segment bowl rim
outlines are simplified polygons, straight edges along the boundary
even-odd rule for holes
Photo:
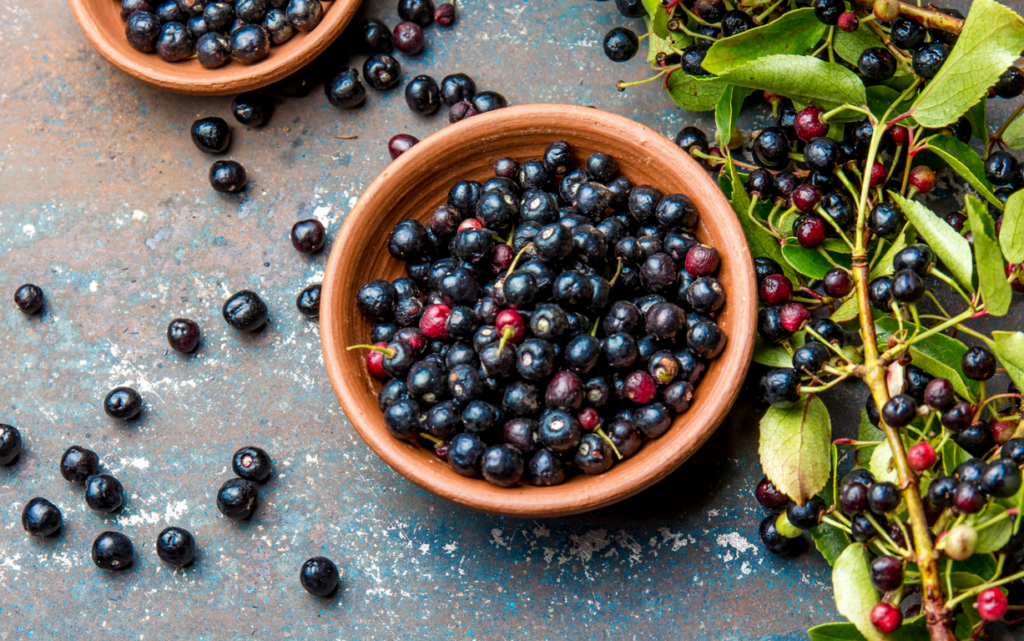
[[[662,134],[626,117],[588,107],[556,104],[532,104],[505,108],[465,119],[430,135],[397,158],[364,191],[345,220],[340,235],[331,252],[324,272],[320,324],[323,359],[333,388],[345,414],[359,435],[389,466],[420,487],[463,506],[489,513],[524,518],[543,518],[570,515],[604,507],[635,494],[663,479],[696,452],[718,427],[738,397],[752,360],[755,340],[757,300],[753,262],[741,224],[721,190],[695,160]],[[336,276],[360,220],[372,216],[378,196],[405,169],[420,163],[433,165],[432,155],[452,137],[469,138],[495,135],[493,125],[500,122],[522,124],[539,118],[551,123],[569,119],[567,115],[619,130],[642,144],[646,154],[665,154],[684,166],[691,180],[705,182],[704,189],[714,200],[715,222],[736,253],[728,253],[730,261],[738,263],[729,294],[729,306],[735,306],[737,328],[730,335],[726,350],[714,364],[736,374],[729,378],[728,388],[708,395],[706,412],[711,418],[696,429],[682,430],[677,448],[662,447],[641,473],[637,465],[614,482],[602,482],[603,475],[590,477],[573,492],[564,492],[565,485],[548,488],[497,488],[478,478],[457,477],[458,481],[427,466],[384,429],[369,427],[370,417],[361,411],[357,397],[366,397],[366,389],[346,375],[342,365],[344,346],[336,343],[340,337],[337,321],[343,319],[340,306],[334,303]],[[466,483],[472,483],[472,492],[459,490]],[[547,493],[560,487],[564,491]]]
[[[325,7],[324,18],[316,28],[307,33],[297,33],[294,37],[303,39],[301,45],[277,57],[271,57],[254,65],[247,66],[232,62],[218,69],[198,68],[202,72],[187,80],[181,79],[178,75],[160,71],[140,62],[137,56],[151,56],[162,65],[175,65],[159,59],[155,54],[123,50],[108,45],[104,29],[90,0],[67,0],[86,38],[97,52],[116,68],[133,78],[155,87],[181,94],[214,96],[235,94],[262,88],[290,75],[310,63],[333,43],[349,24],[359,8],[362,0],[323,0]],[[115,4],[115,0],[103,0]],[[244,69],[249,73],[237,73]],[[225,74],[224,70],[236,73]]]

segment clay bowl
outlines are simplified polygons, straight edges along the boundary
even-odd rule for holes
[[[69,0],[72,10],[84,33],[96,50],[118,69],[139,80],[159,88],[179,93],[198,95],[220,95],[235,94],[265,86],[284,78],[306,65],[327,48],[345,28],[359,7],[360,0],[336,0],[324,3],[324,15],[321,23],[309,33],[298,33],[283,45],[272,47],[269,56],[259,63],[249,66],[231,62],[218,69],[206,69],[195,59],[178,62],[166,62],[154,53],[141,53],[129,45],[125,36],[125,22],[120,18],[120,0]]]
[[[739,393],[753,353],[756,310],[755,274],[742,228],[729,204],[704,169],[663,135],[624,117],[589,108],[560,105],[527,105],[507,108],[472,117],[428,137],[391,163],[360,197],[330,255],[323,284],[320,320],[324,359],[332,385],[348,418],[368,445],[393,468],[423,488],[459,504],[490,513],[521,517],[552,517],[588,511],[620,501],[661,480],[696,452],[722,421]],[[617,158],[623,173],[638,184],[651,183],[667,193],[678,192],[688,195],[698,207],[702,218],[697,237],[717,247],[723,257],[720,278],[729,298],[718,319],[730,339],[722,355],[712,363],[696,392],[694,403],[662,438],[647,442],[635,456],[613,466],[606,474],[590,477],[580,475],[557,487],[536,487],[524,484],[506,490],[481,480],[459,476],[424,447],[397,440],[387,432],[376,400],[381,383],[366,372],[363,351],[346,351],[344,347],[368,342],[370,326],[355,306],[356,291],[369,280],[404,276],[404,264],[390,257],[385,244],[395,222],[412,217],[426,223],[436,206],[445,202],[450,185],[461,179],[483,180],[493,176],[493,161],[505,155],[521,160],[539,157],[549,144],[560,139],[573,145],[578,159],[600,150]]]

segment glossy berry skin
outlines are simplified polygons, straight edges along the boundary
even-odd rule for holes
[[[539,442],[545,447],[555,452],[567,452],[576,448],[579,442],[581,434],[581,427],[576,419],[567,413],[559,410],[546,412],[542,415],[537,432]]]
[[[862,543],[868,542],[879,535],[879,532],[871,522],[864,514],[858,514],[851,519],[851,537],[856,541]],[[876,516],[875,518],[884,528],[885,524],[884,517]]]
[[[951,431],[956,432],[961,432],[969,428],[971,424],[974,409],[970,404],[964,401],[958,401],[951,407],[943,412],[941,419],[942,425]]]
[[[200,63],[204,68],[211,69],[219,68],[228,63],[230,59],[231,47],[230,40],[223,34],[208,32],[199,37],[196,46],[196,54]]]
[[[456,473],[462,476],[469,477],[480,476],[480,465],[486,446],[476,435],[464,432],[453,437],[449,445],[448,454],[448,463]]]
[[[265,481],[270,475],[272,466],[270,457],[263,449],[251,446],[240,448],[234,455],[232,461],[233,471],[238,477],[252,481],[261,482]]]
[[[718,252],[715,248],[705,245],[695,245],[687,252],[684,264],[687,272],[696,279],[702,276],[708,276],[716,272],[720,264],[720,256]]]
[[[191,127],[191,138],[196,147],[205,153],[216,154],[222,153],[227,150],[231,140],[231,130],[225,121],[218,117],[212,117],[196,120]]]
[[[611,60],[615,62],[624,62],[629,60],[635,56],[639,47],[639,40],[635,32],[630,29],[623,27],[616,27],[607,32],[604,38],[603,45],[603,49],[606,56]]]
[[[758,503],[763,507],[769,510],[774,510],[783,507],[789,500],[786,495],[778,491],[768,478],[764,477],[757,485],[755,489],[755,497]]]
[[[839,494],[839,505],[843,512],[850,516],[858,514],[868,509],[868,486],[863,483],[857,482],[842,483]]]
[[[236,97],[232,103],[232,113],[238,122],[248,127],[259,127],[265,125],[269,120],[273,112],[274,102],[271,95],[260,92],[247,92]]]
[[[392,35],[386,24],[375,18],[362,20],[358,30],[361,41],[359,48],[363,53],[391,53],[394,49],[394,45]]]
[[[855,32],[859,29],[860,21],[856,14],[852,12],[845,12],[839,16],[838,27],[843,31],[849,33]]]
[[[768,127],[756,138],[753,145],[754,155],[759,164],[769,169],[780,169],[789,163],[789,147],[784,131],[778,127]]]
[[[913,270],[923,277],[927,275],[930,268],[935,262],[935,254],[928,246],[920,244],[916,244],[907,247],[896,254],[893,260],[893,267],[896,272],[906,269]]]
[[[320,308],[321,284],[316,284],[303,289],[296,298],[296,307],[303,315],[310,318],[314,318],[318,317]]]
[[[789,196],[789,204],[800,212],[806,214],[812,212],[821,200],[821,193],[817,188],[810,184],[803,184],[796,188]]]
[[[910,396],[906,394],[900,394],[889,399],[883,406],[881,412],[882,419],[889,425],[896,428],[906,427],[916,417],[917,405],[914,399]]]
[[[46,499],[37,497],[30,500],[24,506],[21,519],[24,530],[29,534],[34,536],[45,537],[51,536],[61,529],[63,522],[61,511],[56,506]]]
[[[892,483],[884,482],[877,482],[868,487],[868,508],[873,514],[883,515],[893,511],[899,506],[901,499],[898,488]]]
[[[979,593],[976,602],[978,615],[985,621],[998,621],[1004,616],[1008,610],[1008,603],[1006,595],[998,588],[990,588]]]
[[[403,20],[413,22],[424,28],[428,27],[434,22],[435,7],[432,0],[399,0],[397,7],[398,16]]]
[[[840,17],[845,12],[845,3],[841,0],[814,0],[813,4],[815,15],[820,22],[829,25],[837,25]]]
[[[14,294],[14,300],[19,309],[24,313],[28,315],[35,315],[41,310],[43,302],[43,292],[38,286],[31,284],[26,284],[19,287]]]
[[[290,237],[293,247],[299,252],[305,254],[312,254],[322,249],[326,240],[326,232],[322,223],[316,219],[308,219],[297,222],[292,228]]]
[[[925,29],[918,23],[901,17],[898,17],[890,23],[890,36],[894,44],[898,47],[904,50],[914,50],[921,46],[925,41],[927,33]]]
[[[222,308],[222,315],[229,326],[243,333],[249,333],[257,330],[265,325],[268,319],[268,309],[262,299],[254,292],[247,290],[241,290],[230,297],[224,304]]]
[[[908,176],[908,184],[921,193],[928,193],[934,188],[936,180],[936,175],[934,170],[924,165],[920,165],[911,169]]]
[[[823,113],[822,110],[813,105],[810,105],[797,113],[793,124],[796,135],[801,141],[808,142],[816,138],[825,136],[828,132],[829,128],[829,124],[821,119]]]
[[[684,49],[681,55],[681,59],[682,71],[688,75],[693,76],[706,76],[710,73],[703,68],[702,64],[707,53],[707,48],[698,44],[694,44]]]
[[[507,107],[508,103],[505,97],[499,93],[494,91],[483,91],[474,95],[471,101],[474,110],[479,113],[484,113]]]
[[[690,327],[687,333],[687,339],[688,349],[701,358],[708,359],[716,358],[724,350],[727,340],[725,333],[715,324],[711,322],[698,322]]]
[[[810,314],[807,308],[801,303],[789,303],[781,307],[779,314],[779,320],[782,327],[787,331],[792,333],[800,330],[810,318]]]
[[[819,217],[812,215],[806,215],[799,218],[794,225],[794,232],[801,247],[808,249],[815,249],[821,246],[826,237],[826,227],[824,221]]]
[[[170,346],[177,351],[181,353],[186,354],[193,352],[198,346],[201,338],[201,332],[199,326],[195,321],[189,319],[179,318],[171,321],[168,326],[167,331],[167,339]]]
[[[126,38],[130,45],[138,51],[146,53],[153,51],[162,26],[160,18],[154,13],[144,10],[137,10],[130,15],[126,22],[125,29]]]
[[[897,608],[885,602],[880,602],[872,608],[870,615],[870,619],[875,628],[885,634],[893,633],[901,627],[903,619],[902,612]]]
[[[363,77],[372,88],[379,91],[383,91],[391,88],[399,82],[401,75],[401,66],[395,58],[388,54],[375,54],[366,59],[363,66]]]
[[[209,178],[211,185],[215,191],[222,193],[237,193],[243,191],[247,185],[247,175],[244,168],[240,163],[230,160],[221,160],[212,163],[209,173]]]
[[[810,170],[829,173],[833,171],[841,158],[841,153],[838,143],[831,139],[826,137],[819,137],[813,139],[804,146],[804,154],[805,162]]]
[[[943,509],[953,507],[957,484],[956,478],[942,476],[932,481],[928,488],[927,493],[929,502],[935,506]]]
[[[434,18],[436,23],[441,26],[446,27],[455,23],[457,14],[454,3],[450,2],[443,2],[436,7]]]
[[[832,351],[820,343],[816,343],[812,342],[798,348],[794,352],[792,358],[793,368],[802,373],[811,374],[816,374],[822,369],[823,365],[829,361],[832,355]]]
[[[1024,439],[1018,438],[1014,438],[1007,441],[1001,448],[1001,456],[1013,461],[1018,465],[1024,465]]]
[[[194,38],[185,25],[179,22],[165,22],[162,26],[154,44],[154,49],[161,58],[169,62],[175,62],[183,59],[193,54],[195,43]]]
[[[905,217],[898,209],[887,203],[879,203],[873,207],[869,215],[868,222],[869,228],[876,234],[883,237],[888,238],[899,232],[903,227],[905,223]]]
[[[757,320],[757,331],[761,338],[766,342],[772,344],[778,343],[790,336],[791,332],[782,322],[782,314],[781,312],[784,307],[778,306],[766,306],[759,309]]]
[[[218,491],[216,501],[218,509],[227,517],[236,520],[244,520],[250,518],[258,506],[258,489],[250,480],[235,478],[224,483]]]
[[[793,369],[782,368],[772,370],[763,376],[760,382],[761,394],[767,402],[774,406],[784,408],[789,407],[796,403],[800,397],[799,389],[800,383],[799,374]]]
[[[415,145],[420,141],[412,135],[402,133],[394,136],[388,141],[388,148],[389,154],[393,160],[396,159]]]
[[[118,570],[125,569],[132,564],[134,553],[133,545],[128,537],[118,532],[103,532],[95,540],[92,546],[91,555],[94,563],[99,569]]]
[[[114,419],[128,420],[137,416],[142,411],[142,397],[133,389],[125,387],[118,387],[108,393],[104,400],[103,407],[106,414]]]
[[[325,94],[330,104],[341,109],[353,109],[364,103],[366,98],[366,90],[359,77],[357,70],[352,68],[341,68],[325,81],[324,88]]]
[[[784,274],[781,266],[775,261],[769,258],[759,257],[754,259],[755,274],[756,274],[758,286],[760,286],[761,282],[767,277],[774,274]]]
[[[921,277],[915,271],[907,269],[899,271],[892,277],[890,294],[897,303],[908,304],[915,303],[923,297],[927,289]]]
[[[68,448],[62,456],[59,467],[62,477],[67,481],[80,484],[84,483],[89,477],[98,473],[99,467],[99,457],[92,451],[75,445]]]
[[[1010,66],[999,78],[993,88],[995,95],[1001,98],[1008,99],[1019,97],[1024,90],[1024,72],[1018,66]]]
[[[902,585],[904,572],[902,563],[898,558],[891,556],[879,556],[871,561],[870,579],[875,588],[883,592],[887,592],[895,590]]]
[[[5,424],[0,424],[0,465],[10,465],[19,455],[22,449],[22,441],[20,433],[15,427]]]
[[[749,174],[745,182],[745,186],[749,194],[752,196],[756,194],[760,200],[767,200],[773,197],[776,193],[776,183],[774,175],[768,171],[763,169],[755,169]]]
[[[330,560],[324,557],[313,557],[304,562],[301,568],[299,577],[301,586],[311,595],[322,598],[331,595],[336,589],[340,580],[339,572],[335,564]]]
[[[762,301],[769,305],[781,305],[790,302],[793,292],[792,283],[789,278],[780,274],[767,276],[761,283],[759,290],[759,296]]]
[[[115,511],[123,505],[123,486],[117,479],[109,475],[93,475],[86,480],[85,489],[85,499],[88,506],[92,509],[100,512],[107,513]]]
[[[931,444],[927,442],[921,442],[912,446],[907,453],[908,464],[912,470],[919,472],[929,469],[937,462],[937,455]]]
[[[730,37],[749,30],[757,26],[754,22],[750,15],[740,10],[730,10],[724,14],[721,20],[722,32],[722,37]]]
[[[688,126],[679,131],[674,140],[679,147],[688,153],[695,149],[699,150],[704,153],[708,153],[709,148],[709,144],[707,136],[702,130],[696,127]],[[660,191],[658,193],[658,200],[661,196]],[[658,190],[649,186],[649,189]]]
[[[853,283],[848,272],[842,269],[837,268],[828,271],[823,280],[823,289],[828,296],[835,298],[840,298],[847,295],[853,287]]]
[[[1007,498],[1015,495],[1020,488],[1022,483],[1021,473],[1016,462],[1011,459],[1004,458],[991,462],[983,473],[981,479],[982,488],[993,497],[1000,498]]]
[[[400,22],[395,27],[393,33],[393,40],[396,48],[402,53],[411,56],[415,56],[422,52],[424,44],[424,35],[422,27],[412,22]]]
[[[965,376],[973,380],[985,381],[990,379],[995,375],[997,363],[994,355],[988,349],[981,347],[971,347],[963,356],[961,362],[961,367]]]
[[[163,561],[175,567],[186,567],[194,561],[196,549],[195,539],[191,533],[181,527],[167,527],[158,536],[156,546],[158,557]]]
[[[787,518],[793,526],[803,530],[808,530],[812,529],[818,525],[821,514],[824,512],[825,506],[822,500],[819,497],[815,496],[806,502],[804,506],[800,506],[795,503],[790,503],[786,511]]]
[[[948,57],[950,50],[946,44],[941,42],[931,42],[921,47],[915,51],[912,59],[912,63],[915,74],[927,80],[933,78],[938,72]]]
[[[1015,157],[1007,151],[993,151],[985,161],[984,169],[986,178],[995,185],[1004,185],[1009,184],[1017,178],[1019,169],[1019,164]]]
[[[857,63],[858,69],[865,77],[877,80],[882,80],[890,78],[894,75],[897,65],[895,58],[885,47],[870,47],[862,53]]]
[[[418,75],[411,80],[405,89],[405,99],[410,110],[419,115],[430,115],[436,112],[441,104],[439,86],[433,78],[427,75]]]
[[[803,548],[804,542],[801,537],[793,538],[788,538],[779,533],[776,524],[779,514],[773,512],[762,521],[759,527],[759,533],[762,543],[769,552],[775,555],[782,556],[790,556],[798,552]]]

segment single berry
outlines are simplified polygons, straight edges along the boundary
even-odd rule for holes
[[[804,146],[804,158],[807,165],[812,171],[830,174],[834,171],[841,158],[842,153],[837,142],[827,137],[819,137],[813,139]]]
[[[983,473],[981,479],[982,486],[985,491],[996,498],[1007,498],[1015,495],[1020,488],[1022,483],[1021,473],[1016,462],[1008,457],[991,462]]]
[[[850,33],[857,31],[860,25],[860,21],[856,14],[852,12],[845,12],[840,15],[838,22],[839,29],[845,32]]]
[[[857,67],[861,74],[868,78],[878,80],[882,80],[890,78],[894,75],[897,65],[895,57],[884,47],[878,46],[865,49],[858,60]]]
[[[927,276],[930,268],[935,262],[935,254],[927,245],[919,244],[914,244],[903,249],[893,258],[893,269],[898,272],[905,269],[909,269],[918,273],[922,277]]]
[[[912,60],[913,69],[915,74],[927,80],[933,78],[937,74],[949,55],[950,49],[945,43],[939,42],[931,42],[917,49],[914,54]]]
[[[225,121],[217,116],[194,121],[191,130],[191,138],[197,148],[206,153],[217,154],[226,151],[231,142],[231,130]]]
[[[722,36],[727,38],[749,30],[757,26],[749,14],[741,10],[730,10],[725,13],[721,20]]]
[[[260,482],[265,481],[271,472],[271,460],[268,454],[259,447],[247,446],[237,451],[234,455],[232,461],[233,470],[237,476],[243,479]]]
[[[961,481],[957,488],[953,498],[954,504],[961,513],[968,514],[974,514],[980,512],[986,505],[988,498],[984,490],[978,483],[971,481]]]
[[[927,288],[922,278],[913,270],[906,269],[898,271],[891,279],[891,285],[890,294],[895,301],[904,304],[911,304],[916,302],[924,296]]]
[[[841,485],[839,495],[839,505],[845,514],[852,516],[859,514],[868,509],[868,486],[860,482],[848,482]]]
[[[893,633],[901,627],[903,619],[902,611],[888,603],[880,602],[871,609],[870,615],[870,619],[875,628],[885,634]]]
[[[392,159],[396,159],[415,145],[420,141],[410,134],[401,133],[394,136],[388,141],[388,151]]]
[[[258,506],[258,489],[250,480],[235,478],[224,483],[218,491],[216,501],[218,509],[227,517],[236,520],[244,520],[250,518]]]
[[[898,558],[891,556],[879,556],[871,561],[870,579],[875,588],[883,592],[888,592],[898,589],[903,583],[903,574],[904,576],[903,563]]]
[[[388,90],[399,82],[401,74],[401,66],[395,58],[388,54],[378,53],[367,58],[363,66],[363,76],[373,89],[380,91]]]
[[[799,218],[794,225],[794,232],[801,247],[808,249],[815,249],[820,246],[824,242],[826,235],[826,229],[824,221],[820,218],[814,215],[806,215]]]
[[[760,382],[760,388],[763,398],[773,406],[785,408],[794,405],[800,398],[800,377],[795,369],[773,369],[763,376]]]
[[[817,19],[824,24],[833,26],[838,24],[841,17],[845,11],[845,3],[841,0],[814,0],[812,4]]]
[[[412,22],[400,22],[395,27],[393,33],[393,40],[395,48],[405,55],[414,56],[422,52],[424,45],[424,35],[422,27]]]
[[[789,500],[786,495],[778,491],[768,478],[764,477],[757,485],[755,489],[755,497],[758,503],[763,507],[770,510],[774,510],[780,508],[786,504]]]
[[[303,588],[313,596],[326,597],[333,593],[337,588],[340,578],[339,572],[335,564],[330,560],[324,557],[314,557],[304,562],[300,570],[300,582]]]
[[[428,27],[433,23],[435,11],[435,6],[432,0],[399,0],[397,10],[399,17],[403,20],[414,22],[424,28]]]
[[[291,230],[291,241],[294,248],[299,252],[305,254],[309,254],[314,253],[322,249],[326,240],[326,233],[323,225],[318,219],[307,219],[295,223]]]
[[[615,62],[624,62],[629,60],[635,56],[639,47],[639,40],[635,32],[628,28],[622,27],[616,27],[607,32],[604,38],[603,47],[605,55],[611,60]]]
[[[710,275],[717,271],[720,263],[720,255],[716,249],[707,245],[695,245],[689,249],[686,255],[685,262],[685,268],[688,273],[695,278]]]
[[[786,514],[788,520],[791,525],[802,530],[810,530],[817,526],[825,507],[824,503],[819,497],[815,496],[810,499],[802,506],[792,503],[787,507]]]
[[[359,77],[358,70],[351,68],[342,68],[327,79],[324,85],[325,94],[330,104],[341,109],[351,109],[362,105],[366,98],[366,90]]]
[[[910,170],[907,183],[921,193],[928,193],[935,187],[936,175],[934,170],[924,165],[919,165]]]
[[[965,524],[953,526],[939,542],[947,556],[954,560],[963,561],[969,558],[973,555],[978,543],[978,533],[973,526]]]
[[[798,112],[793,124],[796,135],[801,141],[808,142],[816,138],[825,136],[828,132],[829,128],[829,124],[820,118],[823,114],[822,110],[813,105],[809,106]]]
[[[873,187],[881,187],[885,182],[888,176],[886,168],[881,162],[875,161],[872,166],[869,177],[869,184]]]
[[[796,188],[789,196],[789,204],[800,212],[806,214],[812,212],[821,200],[822,194],[817,188],[810,184],[803,184]]]
[[[119,387],[112,390],[106,395],[103,405],[105,413],[113,418],[124,420],[128,420],[137,416],[142,411],[142,398],[135,390],[127,387]]]
[[[435,113],[439,108],[441,103],[439,86],[433,78],[427,75],[418,75],[410,81],[405,90],[405,99],[410,110],[417,114],[426,116]]]
[[[0,465],[10,465],[19,455],[22,449],[22,439],[19,431],[13,426],[4,424],[0,424]]]
[[[296,298],[296,307],[303,315],[312,318],[318,317],[320,308],[321,288],[321,284],[314,284],[303,289]]]
[[[133,545],[128,537],[118,532],[104,532],[95,539],[92,548],[91,555],[95,565],[100,569],[120,570],[126,568],[132,564],[134,553]]]
[[[286,11],[287,18],[294,27],[300,31],[305,32],[312,31],[322,21],[324,10],[320,0],[290,0],[287,4]]]
[[[247,290],[241,290],[230,297],[224,304],[222,308],[222,316],[231,327],[241,332],[247,333],[255,331],[264,326],[268,318],[268,309],[257,293]]]
[[[780,169],[789,163],[789,145],[784,131],[778,127],[768,127],[762,131],[753,144],[754,155],[759,164],[769,169]]]
[[[158,555],[161,560],[176,567],[184,567],[192,563],[195,557],[196,546],[194,536],[185,529],[178,527],[168,527],[159,534],[156,546]]]
[[[63,522],[61,511],[52,503],[46,499],[37,497],[28,501],[22,511],[22,526],[27,533],[34,536],[45,537],[51,536],[61,529]]]
[[[1007,441],[1001,448],[1001,456],[1008,459],[1012,460],[1019,465],[1024,465],[1024,439],[1018,438],[1014,438]]]
[[[971,347],[963,356],[961,360],[961,368],[966,376],[973,380],[985,381],[990,379],[995,375],[997,364],[996,359],[993,353],[983,347]]]
[[[823,280],[823,289],[828,296],[835,298],[841,298],[847,295],[853,287],[853,283],[849,273],[845,269],[836,268],[828,271]]]
[[[792,283],[789,278],[784,275],[778,274],[766,277],[761,283],[759,290],[759,296],[764,303],[771,305],[782,305],[790,302],[793,294],[793,288]]]
[[[869,215],[868,226],[872,231],[880,236],[888,238],[901,231],[905,222],[905,218],[899,210],[887,203],[879,203],[873,207]]]
[[[776,181],[774,175],[770,172],[764,169],[756,169],[749,174],[745,182],[745,187],[750,195],[756,195],[762,200],[770,200],[776,193]]]
[[[979,616],[986,621],[997,621],[1003,617],[1008,610],[1008,604],[1007,597],[1000,588],[989,588],[978,594],[976,605]]]
[[[220,160],[212,163],[209,173],[209,180],[214,190],[223,193],[236,193],[242,191],[246,188],[248,181],[246,172],[244,168],[240,163],[230,160]]]
[[[67,481],[82,484],[90,477],[98,473],[99,467],[99,457],[92,451],[75,445],[68,448],[63,455],[59,464],[61,476]]]
[[[85,499],[88,506],[92,509],[100,512],[107,513],[115,511],[123,505],[123,486],[116,478],[104,474],[90,476],[85,482]]]
[[[908,463],[912,470],[919,472],[929,469],[937,462],[937,455],[931,444],[927,442],[920,442],[911,447],[907,453]]]
[[[899,491],[895,484],[887,482],[875,482],[868,489],[868,507],[871,512],[878,515],[884,515],[895,510],[900,505],[901,499]]]
[[[179,318],[171,321],[168,326],[167,331],[167,339],[170,346],[177,351],[186,354],[193,352],[197,348],[200,341],[201,333],[199,326],[194,320]]]
[[[785,330],[792,333],[801,330],[805,323],[810,320],[810,311],[801,303],[790,303],[782,306],[779,313],[779,319],[782,326]]]
[[[893,44],[904,50],[914,50],[920,47],[925,41],[927,34],[926,30],[919,23],[900,17],[896,17],[890,24],[890,34]]]
[[[792,358],[793,368],[799,372],[809,374],[817,374],[830,359],[832,355],[832,351],[820,343],[812,342],[804,345],[794,351]]]
[[[14,300],[19,309],[24,313],[28,315],[32,315],[36,314],[41,310],[43,302],[43,292],[38,286],[31,284],[26,284],[19,287],[14,294]]]
[[[435,11],[434,19],[437,24],[444,27],[450,26],[455,23],[457,14],[454,3],[450,2],[445,2],[438,5]]]
[[[247,92],[238,96],[233,100],[231,109],[234,116],[239,123],[251,127],[259,127],[265,125],[273,113],[274,101],[272,95],[261,92]]]
[[[984,165],[985,175],[988,180],[995,185],[1008,185],[1019,177],[1019,165],[1017,159],[1012,155],[1005,151],[993,151],[986,160]]]
[[[999,78],[993,88],[995,95],[1001,98],[1008,99],[1012,99],[1020,96],[1024,90],[1024,72],[1018,66],[1010,66]]]

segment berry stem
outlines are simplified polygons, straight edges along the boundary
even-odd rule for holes
[[[853,249],[853,245],[845,233],[841,228],[824,210],[820,205],[817,205],[815,211],[838,232],[842,239],[851,250]],[[834,262],[833,265],[838,267]]]
[[[906,557],[910,555],[909,551],[902,548],[893,541],[888,534],[886,528],[881,527],[874,517],[870,512],[864,512],[864,515],[875,528],[883,539],[895,550],[902,556]]]
[[[881,358],[890,361],[903,349],[956,325],[970,318],[974,311],[969,309],[959,315],[932,327],[925,331],[915,335],[908,339],[902,344],[895,347],[885,352]]]
[[[435,446],[441,444],[442,442],[441,440],[431,435],[424,432],[420,432],[419,437],[424,439],[434,444]]]
[[[852,533],[851,529],[847,526],[824,515],[821,520],[823,524],[824,523],[841,530],[848,534]]]
[[[948,284],[953,289],[960,294],[961,297],[967,302],[969,307],[973,308],[973,304],[971,300],[955,281],[954,281],[947,275],[933,266],[929,271],[929,274]],[[972,308],[970,311],[974,311]]]
[[[820,117],[822,121],[828,122],[831,117],[846,110],[850,110],[859,112],[863,114],[874,124],[874,116],[867,108],[853,105],[844,104],[825,113]]]
[[[596,430],[597,435],[605,441],[611,448],[613,452],[618,460],[622,460],[623,457],[612,440],[607,435],[601,427]]]
[[[760,15],[753,18],[754,22],[759,25],[762,23],[762,20],[773,12],[777,8],[788,0],[777,0],[760,14]]]
[[[1024,109],[1024,102],[1022,102],[1006,119],[997,130],[995,133],[990,136],[986,145],[985,158],[987,159],[994,143],[1002,141],[1002,136],[1010,124],[1018,118]]]
[[[852,374],[844,374],[829,382],[819,386],[807,387],[809,386],[800,386],[798,391],[802,394],[814,394],[822,392],[834,387],[848,378]]]
[[[388,358],[392,358],[395,354],[395,350],[390,348],[386,348],[378,347],[374,345],[354,345],[346,348],[347,351],[358,349],[369,349],[369,350],[382,352]]]
[[[507,342],[515,333],[515,329],[511,326],[507,326],[503,329],[499,344],[497,354],[500,355],[503,349]]]
[[[509,267],[506,273],[505,277],[507,278],[515,269],[520,259],[523,255],[525,253],[534,246],[533,243],[530,243],[525,246],[517,253]],[[511,241],[511,234],[510,239]]]
[[[657,80],[674,69],[681,68],[678,66],[674,66],[670,67],[667,67],[654,76],[646,78],[642,80],[629,82],[618,81],[616,86],[618,91],[623,91],[629,87],[636,86]]]
[[[982,592],[987,589],[1000,586],[1014,581],[1020,578],[1024,578],[1024,571],[1022,571],[999,580],[990,582],[973,588],[946,602],[945,607],[951,609],[957,604]]]
[[[617,266],[616,271],[613,277],[609,282],[609,285],[613,288],[617,281],[617,280],[621,273],[622,269],[622,259],[618,257],[617,262]]]
[[[960,34],[964,24],[964,20],[945,14],[930,8],[927,8],[903,2],[899,2],[899,10],[901,15],[928,28],[938,29],[953,34]]]
[[[997,399],[1006,398],[1022,399],[1022,394],[1007,393],[989,396],[977,406],[978,407],[974,415],[972,422],[978,422],[981,417],[984,407],[992,401]]]

